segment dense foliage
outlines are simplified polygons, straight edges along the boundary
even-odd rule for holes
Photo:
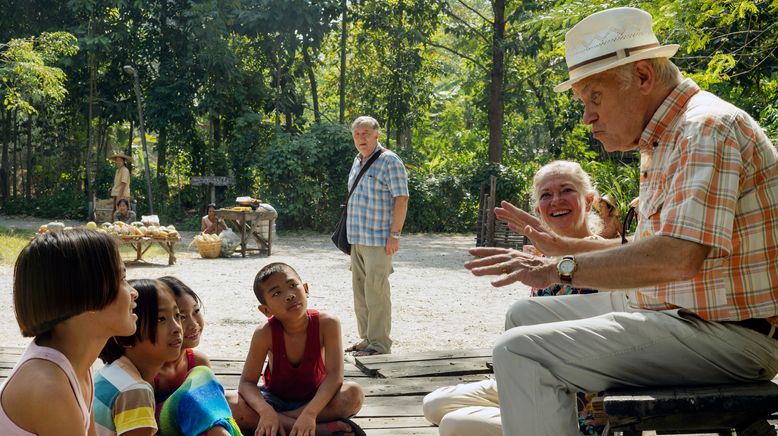
[[[682,45],[675,62],[702,86],[743,108],[760,121],[774,141],[778,136],[778,0],[543,1],[491,0],[66,0],[2,0],[0,22],[0,191],[3,212],[66,218],[85,218],[89,199],[107,197],[114,172],[106,157],[120,150],[134,155],[132,192],[142,214],[147,209],[145,176],[150,177],[155,210],[163,220],[195,225],[207,199],[208,188],[189,184],[190,176],[233,176],[235,185],[217,190],[220,204],[231,205],[233,197],[252,194],[280,210],[280,228],[327,230],[333,226],[346,192],[346,177],[355,153],[348,128],[349,121],[362,114],[374,115],[383,125],[381,141],[400,154],[409,172],[411,199],[406,230],[456,232],[472,230],[477,220],[479,196],[492,175],[497,175],[497,198],[525,203],[533,171],[548,161],[561,158],[580,161],[592,175],[601,193],[611,193],[623,208],[637,194],[637,157],[633,154],[605,154],[580,121],[581,109],[568,93],[556,95],[551,88],[566,77],[562,44],[565,31],[587,14],[612,6],[639,6],[653,13],[659,40]],[[145,174],[133,77],[123,71],[126,64],[137,70],[144,109],[151,174]]]

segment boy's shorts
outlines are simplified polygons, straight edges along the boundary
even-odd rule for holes
[[[259,388],[266,402],[273,407],[276,412],[282,412],[297,409],[307,404],[310,400],[302,401],[287,401],[280,398],[266,389],[265,385],[260,385]]]

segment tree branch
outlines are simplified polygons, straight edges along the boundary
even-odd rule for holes
[[[491,45],[491,41],[479,30],[475,28],[462,18],[457,15],[446,6],[445,2],[441,0],[435,1],[438,3],[443,11],[452,18],[461,23],[487,44]],[[492,23],[487,18],[486,22],[490,24]]]
[[[488,74],[491,71],[482,64],[473,58],[455,50],[449,47],[427,40],[423,43],[430,45],[434,47],[440,48],[450,52],[464,59],[468,60]]]
[[[459,3],[476,15],[483,19],[483,20],[488,23],[492,23],[490,22],[492,21],[485,17],[473,8],[467,4],[462,0],[458,0]]]

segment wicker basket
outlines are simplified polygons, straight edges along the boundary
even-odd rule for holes
[[[195,243],[200,254],[202,258],[218,258],[221,250],[221,241],[199,241],[195,240]]]

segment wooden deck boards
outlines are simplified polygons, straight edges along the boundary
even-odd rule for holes
[[[455,352],[429,352],[399,355],[383,355],[357,358],[347,357],[344,370],[345,379],[359,383],[363,388],[366,396],[363,408],[353,420],[363,428],[369,436],[438,435],[437,428],[433,426],[423,417],[421,404],[424,395],[439,387],[460,383],[483,380],[491,372],[491,350],[466,350]],[[226,389],[236,389],[244,361],[211,358],[211,363],[215,374]],[[20,357],[24,349],[13,347],[0,347],[0,382],[7,378],[13,366]],[[98,360],[94,368],[102,366]]]

